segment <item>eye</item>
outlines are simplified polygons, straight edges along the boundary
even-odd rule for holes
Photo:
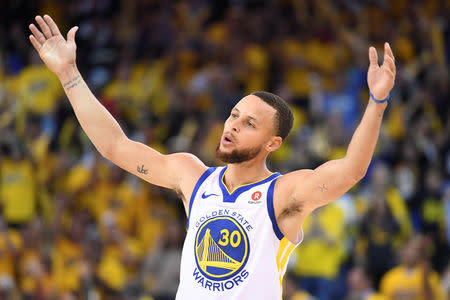
[[[250,121],[247,121],[247,126],[249,126],[255,128],[254,124]]]
[[[237,118],[237,114],[233,113],[231,113],[231,117],[233,118]]]

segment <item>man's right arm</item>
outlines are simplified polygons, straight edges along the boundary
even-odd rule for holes
[[[101,104],[92,93],[84,81],[76,66],[67,69],[58,76],[77,117],[83,129],[98,151],[106,158],[123,169],[153,184],[183,192],[184,189],[182,179],[187,176],[198,178],[206,170],[206,166],[197,158],[194,155],[186,153],[177,153],[168,155],[164,155],[144,144],[128,139],[118,123],[108,111]]]
[[[103,156],[122,168],[153,184],[173,189],[182,195],[185,203],[197,180],[206,169],[205,165],[193,155],[185,153],[179,153],[168,155],[163,155],[148,146],[128,139],[118,123],[92,93],[84,81],[76,66],[76,52],[75,35],[77,27],[72,28],[67,35],[67,41],[61,34],[57,26],[49,16],[42,18],[38,16],[36,20],[40,27],[41,31],[33,24],[29,25],[33,35],[29,35],[31,42],[48,68],[56,74],[60,80],[66,94],[83,129],[96,148]]]

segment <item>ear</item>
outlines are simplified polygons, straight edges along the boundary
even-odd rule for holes
[[[272,136],[269,141],[266,143],[265,148],[268,152],[272,152],[276,150],[281,147],[282,143],[282,138],[279,136]]]

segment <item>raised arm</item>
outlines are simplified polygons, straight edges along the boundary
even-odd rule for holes
[[[57,75],[72,106],[77,118],[83,129],[96,148],[103,156],[122,168],[153,184],[173,189],[180,193],[184,199],[190,194],[197,180],[206,168],[195,156],[185,153],[180,153],[169,155],[163,155],[146,145],[129,140],[117,122],[107,110],[100,103],[92,93],[84,81],[76,66],[76,50],[75,35],[78,27],[74,27],[67,33],[67,40],[62,36],[57,26],[50,16],[45,15],[43,19],[40,15],[35,18],[40,30],[32,23],[29,27],[33,34],[29,37],[31,42],[48,68]]]
[[[282,231],[291,232],[292,237],[297,236],[292,232],[298,232],[304,218],[317,207],[327,204],[341,196],[364,177],[369,165],[378,139],[382,118],[387,102],[378,103],[370,98],[364,115],[352,138],[344,158],[327,162],[313,170],[301,170],[293,172],[281,177],[275,186],[276,194],[275,212]],[[385,50],[384,61],[381,68],[378,64],[378,57],[375,48],[371,47],[369,51],[370,64],[367,77],[369,89],[374,98],[380,100],[387,98],[394,84],[396,70],[394,57],[388,43],[385,43]]]

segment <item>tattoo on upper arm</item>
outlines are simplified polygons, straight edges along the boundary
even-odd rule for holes
[[[321,192],[323,192],[328,191],[328,189],[326,185],[325,184],[321,184],[323,185],[318,187]]]
[[[137,172],[144,174],[148,174],[148,169],[145,169],[143,164],[140,168],[139,164],[137,167]]]
[[[63,84],[63,86],[67,91],[81,84],[81,79],[80,75],[77,75],[77,76],[67,82]]]

